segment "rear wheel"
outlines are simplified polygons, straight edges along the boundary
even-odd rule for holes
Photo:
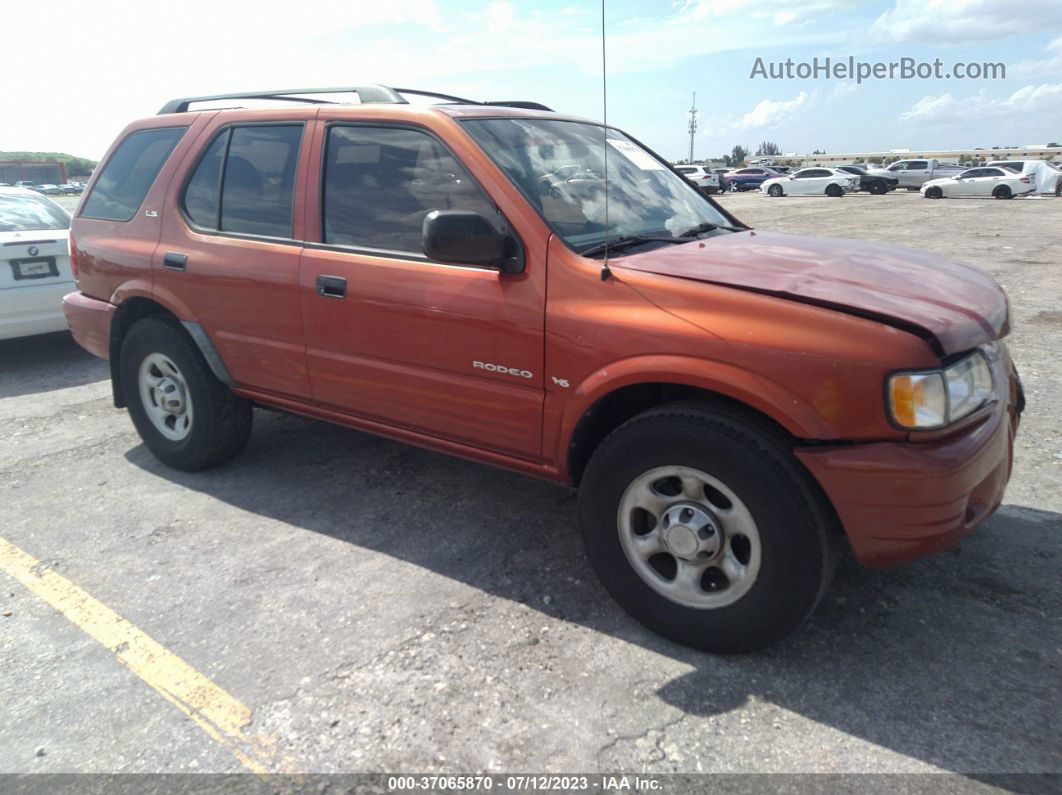
[[[773,197],[781,197],[783,194],[783,190],[781,185],[776,185],[769,186],[768,194]]]
[[[144,443],[159,460],[177,469],[198,470],[217,465],[236,455],[246,443],[252,426],[252,402],[235,395],[215,377],[193,341],[176,321],[166,318],[150,317],[139,321],[129,330],[122,344],[120,363],[123,392],[131,418]]]
[[[868,189],[869,193],[876,195],[883,195],[889,191],[887,185],[881,182],[873,182]]]
[[[826,187],[825,192],[826,196],[833,197],[838,197],[843,196],[844,192],[840,186],[836,184],[831,184]]]
[[[1000,185],[994,189],[993,194],[992,194],[994,198],[1004,200],[1013,198],[1013,194],[1010,188],[1005,185]]]
[[[934,187],[927,188],[924,194],[926,198],[933,199],[939,199],[943,198],[943,193],[942,189],[938,186],[932,186]]]
[[[696,404],[673,404],[641,414],[616,430],[596,450],[587,468],[580,493],[582,531],[589,559],[612,597],[647,628],[679,643],[719,654],[760,649],[787,636],[811,613],[831,579],[835,558],[836,520],[821,493],[791,455],[785,437],[764,422],[733,410]]]

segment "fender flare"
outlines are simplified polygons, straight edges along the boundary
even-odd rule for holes
[[[121,408],[125,406],[125,402],[120,385],[120,350],[124,334],[119,333],[117,324],[124,322],[122,311],[123,305],[128,306],[128,302],[135,299],[144,299],[160,307],[177,320],[195,343],[214,375],[223,383],[231,388],[236,384],[223,359],[206,330],[200,322],[181,319],[182,312],[176,311],[170,303],[151,290],[150,284],[138,279],[121,284],[112,294],[110,302],[118,308],[111,322],[109,359],[113,401],[116,407]]]
[[[603,398],[621,388],[640,384],[659,383],[683,385],[715,393],[748,406],[775,421],[794,437],[800,439],[827,439],[836,437],[835,431],[821,415],[799,397],[780,385],[755,373],[727,363],[677,355],[644,355],[618,361],[599,369],[581,381],[567,400],[561,416],[554,454],[557,462],[566,470],[567,451],[580,422],[589,410]]]

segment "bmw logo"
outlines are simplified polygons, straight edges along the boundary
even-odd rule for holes
[[[31,256],[35,256],[39,253],[39,249],[36,245],[31,245],[28,249],[28,254]]]

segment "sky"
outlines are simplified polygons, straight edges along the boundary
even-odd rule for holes
[[[1062,0],[605,0],[607,120],[672,160],[687,156],[687,112],[695,91],[698,113],[695,158],[716,157],[738,144],[753,150],[764,139],[777,143],[783,152],[945,149],[1040,144],[1062,141]],[[97,160],[128,121],[151,114],[173,97],[247,90],[374,83],[432,90],[473,98],[534,100],[564,112],[601,120],[603,113],[600,0],[322,0],[184,0],[171,4],[121,0],[51,0],[43,4],[5,0],[3,13],[6,35],[0,77],[0,150],[60,151]],[[810,62],[815,58],[874,62],[942,60],[944,74],[956,63],[1004,63],[1007,79],[799,79],[751,77],[755,63]]]

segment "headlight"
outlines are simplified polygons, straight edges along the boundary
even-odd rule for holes
[[[980,352],[976,352],[943,370],[892,374],[888,383],[888,407],[893,421],[902,427],[912,429],[928,429],[944,427],[972,413],[985,404],[992,397],[993,385],[991,371],[986,357]]]

